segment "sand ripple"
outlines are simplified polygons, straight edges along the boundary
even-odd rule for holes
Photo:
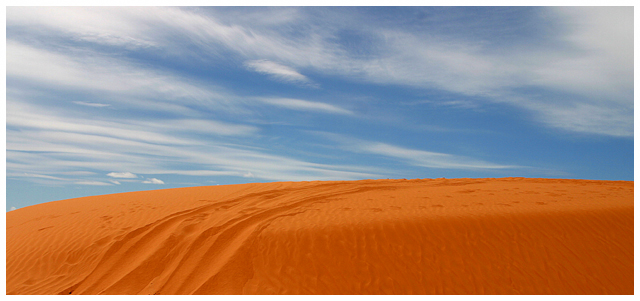
[[[7,294],[633,294],[633,182],[506,178],[498,179],[372,180],[324,182],[289,182],[186,188],[118,194],[73,199],[31,206],[7,213]]]

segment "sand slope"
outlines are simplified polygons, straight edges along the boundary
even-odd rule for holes
[[[128,193],[73,199],[36,205],[7,213],[7,294],[633,294],[634,241],[633,182],[505,178],[496,179],[375,180],[328,182],[290,182],[187,188]]]

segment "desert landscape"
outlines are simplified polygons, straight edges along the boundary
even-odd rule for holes
[[[634,235],[633,182],[520,178],[491,179],[438,179],[278,182],[168,189],[125,193],[79,198],[40,204],[6,212],[6,294],[634,294]]]

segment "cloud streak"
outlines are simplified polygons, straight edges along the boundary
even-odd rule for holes
[[[160,180],[156,178],[151,178],[141,182],[147,184],[152,184],[161,185],[165,184],[164,181]]]
[[[255,179],[272,180],[352,179],[377,176],[368,169],[360,167],[313,163],[278,155],[245,144],[225,146],[225,140],[254,133],[256,128],[243,126],[235,127],[222,122],[192,120],[131,122],[125,119],[117,119],[107,122],[84,118],[59,116],[50,111],[42,110],[26,101],[18,102],[10,97],[8,103],[7,126],[7,169],[10,174],[23,172],[55,175],[69,173],[84,173],[95,182],[108,183],[92,174],[102,174],[112,178],[123,179],[132,178],[136,175],[168,174],[194,176],[229,176],[242,177],[250,173]],[[198,133],[217,132],[229,125],[229,133],[211,140],[207,139],[184,138],[185,133]],[[128,172],[113,172],[113,166]]]
[[[309,131],[310,135],[315,135],[338,143],[342,149],[355,153],[376,155],[403,162],[410,166],[417,166],[429,168],[448,169],[478,170],[487,169],[503,169],[526,168],[522,166],[506,165],[493,163],[465,156],[407,148],[382,142],[364,140],[344,135],[315,131]]]
[[[73,103],[80,105],[94,107],[107,107],[111,106],[109,104],[95,103],[79,101],[74,101]]]
[[[113,184],[97,181],[80,181],[73,183],[75,184],[82,185],[99,186],[110,186]]]
[[[303,84],[307,84],[311,85],[312,83],[307,77],[301,74],[294,69],[268,60],[255,60],[245,62],[245,66],[251,70],[261,73],[266,74],[277,80],[287,82]]]
[[[256,99],[264,103],[293,110],[306,111],[334,114],[347,115],[352,115],[355,114],[351,111],[340,107],[325,103],[298,99],[284,98],[258,98]]]
[[[238,113],[239,106],[231,104],[222,89],[210,84],[206,85],[199,83],[192,79],[184,79],[165,72],[145,68],[127,61],[83,50],[79,50],[75,53],[64,54],[51,50],[34,47],[11,39],[7,39],[7,55],[12,58],[7,63],[7,78],[25,81],[58,91],[81,91],[95,93],[109,99],[112,104],[118,103],[121,107],[141,108],[179,113],[189,113],[193,111],[184,105],[213,107],[225,110],[229,113]],[[75,103],[87,106],[97,106],[86,103]]]
[[[114,178],[137,178],[138,176],[130,172],[110,172],[112,173],[108,173],[107,176]]]
[[[467,114],[487,104],[513,109],[535,122],[568,133],[633,138],[633,11],[625,8],[547,8],[525,9],[532,22],[520,39],[503,39],[502,34],[519,35],[514,24],[497,29],[489,23],[495,8],[481,8],[484,17],[471,24],[486,34],[466,33],[463,22],[449,22],[446,29],[431,25],[422,8],[413,8],[403,21],[385,19],[384,11],[355,8],[299,8],[57,7],[8,7],[7,12],[7,177],[58,185],[114,185],[177,183],[176,177],[233,177],[235,181],[360,179],[381,177],[390,173],[417,168],[464,170],[506,170],[526,167],[490,162],[462,149],[435,153],[443,144],[436,140],[425,149],[413,139],[390,139],[389,120],[408,111],[416,124],[398,123],[405,127],[422,127],[440,112]],[[334,156],[317,151],[318,142],[303,136],[306,129],[342,133],[335,148],[347,152]],[[358,161],[359,156],[375,158],[394,165],[375,165]],[[459,11],[445,7],[437,12],[445,19]],[[451,128],[436,121],[432,129]],[[430,137],[448,139],[441,130]]]
[[[478,41],[468,37],[447,36],[435,31],[424,34],[408,28],[387,26],[354,9],[288,9],[286,18],[272,21],[283,15],[281,10],[261,10],[257,18],[247,18],[231,9],[223,11],[168,7],[150,8],[61,8],[52,13],[43,8],[8,8],[7,24],[15,27],[40,26],[44,30],[61,35],[70,35],[87,42],[137,48],[151,47],[160,49],[176,57],[193,56],[195,46],[200,60],[211,61],[231,52],[233,59],[242,61],[247,68],[285,82],[309,84],[310,80],[296,70],[303,69],[351,80],[385,84],[406,85],[423,89],[439,89],[462,95],[480,97],[478,101],[506,103],[524,110],[534,110],[538,122],[569,131],[630,137],[629,122],[616,122],[603,132],[599,119],[633,120],[630,114],[607,112],[608,117],[596,113],[583,117],[578,128],[575,121],[565,122],[556,111],[563,111],[562,106],[582,106],[574,103],[577,95],[590,105],[604,109],[614,104],[628,110],[633,108],[633,68],[629,63],[633,58],[633,11],[625,8],[542,8],[531,11],[557,26],[556,36],[535,45],[493,45],[491,41]],[[91,88],[142,91],[152,94],[155,89],[176,97],[185,95],[198,99],[214,98],[211,91],[156,74],[147,74],[145,83],[136,79],[132,70],[109,64],[89,66],[91,72],[99,75],[101,70],[111,69],[124,76],[115,78],[103,77],[91,81],[74,67],[75,62],[52,54],[41,56],[9,39],[6,52],[12,57],[7,66],[7,76],[27,76],[58,84],[73,84]],[[365,55],[357,55],[346,49],[339,34],[357,27],[358,38],[374,43]],[[562,105],[545,107],[536,93],[528,93],[525,104],[509,96],[515,91],[532,87],[545,94],[571,93],[563,97],[554,96]],[[317,10],[331,12],[332,19],[319,19]],[[33,71],[42,64],[50,71],[38,74]],[[184,37],[182,44],[169,39],[176,36]],[[293,36],[287,28],[302,28]],[[445,17],[456,9],[444,10]],[[493,10],[488,7],[486,14],[490,17]],[[117,83],[107,87],[99,83]]]
[[[432,168],[459,169],[493,169],[522,168],[519,166],[513,166],[496,164],[483,161],[462,156],[404,148],[388,144],[376,142],[363,143],[357,146],[356,151],[384,156],[402,160],[411,165]]]

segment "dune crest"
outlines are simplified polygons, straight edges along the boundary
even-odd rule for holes
[[[31,206],[7,213],[7,294],[634,294],[634,237],[633,182],[512,178],[495,179],[452,179],[285,182],[185,188],[125,193],[72,199]]]

